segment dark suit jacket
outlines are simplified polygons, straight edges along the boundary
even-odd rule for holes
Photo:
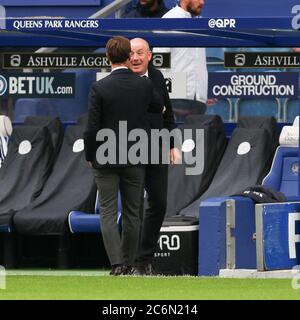
[[[93,167],[103,167],[96,162],[96,154],[97,148],[101,144],[96,142],[96,135],[100,129],[112,129],[116,135],[117,155],[117,165],[118,163],[119,131],[119,121],[127,121],[127,129],[128,133],[132,130],[138,128],[144,129],[148,132],[150,128],[148,113],[149,112],[162,114],[162,104],[158,95],[154,91],[152,83],[149,79],[139,77],[130,70],[126,69],[119,69],[114,71],[109,75],[103,79],[93,84],[89,96],[89,109],[87,130],[84,134],[85,150],[86,160],[93,162]],[[136,142],[128,143],[127,151],[130,146]]]
[[[165,80],[162,73],[149,64],[148,70],[148,74],[150,79],[151,80],[156,91],[163,100],[163,104],[166,110],[161,114],[150,114],[150,122],[151,128],[158,129],[165,128],[171,130],[175,128],[175,120],[169,95],[166,85]]]

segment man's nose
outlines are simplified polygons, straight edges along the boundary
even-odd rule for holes
[[[133,53],[132,58],[133,60],[137,60],[138,58],[138,54],[137,53]]]

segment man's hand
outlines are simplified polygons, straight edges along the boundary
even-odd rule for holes
[[[174,148],[170,150],[170,162],[173,166],[173,164],[177,164],[181,162],[181,154],[179,150],[180,149]]]

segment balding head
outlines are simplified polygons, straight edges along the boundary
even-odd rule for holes
[[[135,38],[131,40],[130,41],[132,47],[140,46],[138,47],[143,47],[145,50],[150,51],[150,49],[149,45],[147,41],[141,38]]]
[[[131,52],[132,52],[130,60],[133,72],[134,72],[140,75],[144,75],[147,71],[148,69],[148,65],[152,57],[152,54],[150,50],[148,42],[141,38],[135,38],[130,41],[131,47]]]

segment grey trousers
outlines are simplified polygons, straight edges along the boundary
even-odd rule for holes
[[[95,179],[99,193],[100,211],[100,219],[101,229],[104,245],[111,264],[112,265],[121,264],[133,266],[137,251],[140,231],[140,213],[139,213],[144,186],[145,166],[129,166],[127,167],[120,167],[93,169]],[[118,191],[120,191],[122,207],[122,232],[120,233],[117,223],[118,209]]]

